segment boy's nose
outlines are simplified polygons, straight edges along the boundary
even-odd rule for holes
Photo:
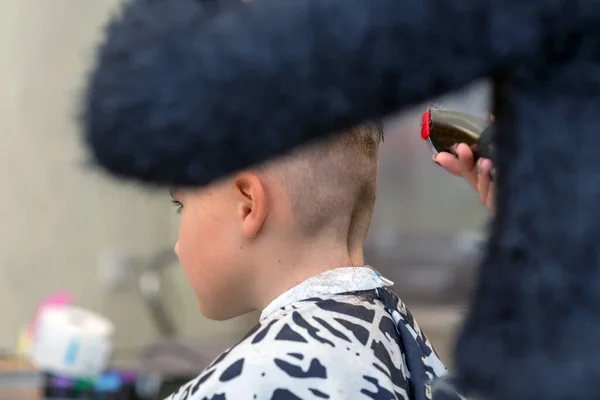
[[[179,242],[177,241],[174,246],[174,250],[175,254],[179,257]]]

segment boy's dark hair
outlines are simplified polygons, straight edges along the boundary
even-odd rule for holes
[[[215,11],[209,20],[198,3],[190,0],[136,1],[128,5],[125,12],[111,22],[87,91],[84,123],[87,140],[97,161],[115,174],[170,185],[203,185],[221,176],[282,154],[297,146],[462,87],[485,75],[494,78],[494,111],[497,128],[497,212],[476,295],[458,343],[455,363],[458,381],[466,396],[498,400],[557,400],[597,398],[600,391],[600,255],[597,242],[600,235],[600,159],[597,146],[600,121],[600,1],[592,0],[454,0],[449,2],[428,0],[262,0]]]

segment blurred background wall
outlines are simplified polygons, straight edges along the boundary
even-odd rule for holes
[[[90,63],[94,46],[100,40],[101,26],[117,4],[115,0],[92,1],[54,0],[2,0],[0,11],[0,217],[0,348],[14,347],[18,330],[31,316],[38,302],[46,296],[63,289],[70,291],[79,305],[103,313],[117,324],[116,340],[120,347],[136,346],[154,339],[157,333],[134,285],[121,290],[109,292],[99,282],[98,260],[115,251],[124,251],[142,257],[173,247],[176,239],[177,219],[166,193],[151,192],[127,183],[117,182],[84,166],[85,153],[79,140],[76,121],[79,91]],[[176,267],[168,273],[167,299],[176,311],[175,317],[185,335],[210,335],[238,329],[239,321],[220,324],[208,322],[198,315],[193,296]]]
[[[76,121],[78,96],[96,44],[101,39],[101,27],[117,4],[117,0],[88,1],[60,0],[2,0],[0,8],[0,188],[0,317],[0,348],[13,348],[18,330],[31,316],[38,301],[60,289],[72,292],[78,304],[104,314],[115,321],[117,346],[136,347],[155,340],[158,335],[133,280],[118,290],[108,290],[100,279],[99,261],[116,252],[123,252],[146,260],[159,251],[171,248],[176,240],[177,218],[165,193],[149,191],[128,183],[118,182],[84,166],[85,153],[79,140]],[[377,252],[397,248],[395,241],[403,242],[402,235],[444,235],[453,237],[460,232],[482,233],[487,214],[465,183],[448,175],[432,162],[429,150],[419,137],[419,115],[424,106],[418,106],[389,120],[382,154],[380,192],[369,240],[371,260],[377,259]],[[221,324],[208,321],[197,314],[194,298],[177,267],[166,271],[166,299],[183,336],[198,337],[227,334],[238,335],[252,323],[253,315]],[[442,298],[424,305],[409,298],[405,301],[416,308],[426,321],[421,325],[435,325],[437,341],[445,349],[460,316],[460,309],[447,307]],[[488,109],[486,83],[480,83],[460,93],[435,101],[440,104],[485,116]],[[394,279],[411,282],[412,274],[402,275],[404,265],[391,261],[386,266],[374,265],[387,271],[395,268]],[[429,242],[420,240],[420,244],[427,248]]]

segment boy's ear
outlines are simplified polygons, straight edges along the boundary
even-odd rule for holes
[[[250,238],[254,238],[259,232],[268,214],[268,210],[264,185],[260,178],[255,174],[248,172],[243,172],[236,176],[233,184],[237,199],[238,214],[242,222],[242,232],[245,237]]]

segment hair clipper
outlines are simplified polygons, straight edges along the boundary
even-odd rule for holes
[[[495,132],[495,125],[490,121],[460,112],[431,108],[422,114],[421,136],[423,140],[428,140],[434,154],[442,152],[447,152],[451,153],[452,146],[459,143],[464,143],[470,146],[473,151],[475,159],[482,158],[494,159],[493,154],[494,150],[493,139]]]

